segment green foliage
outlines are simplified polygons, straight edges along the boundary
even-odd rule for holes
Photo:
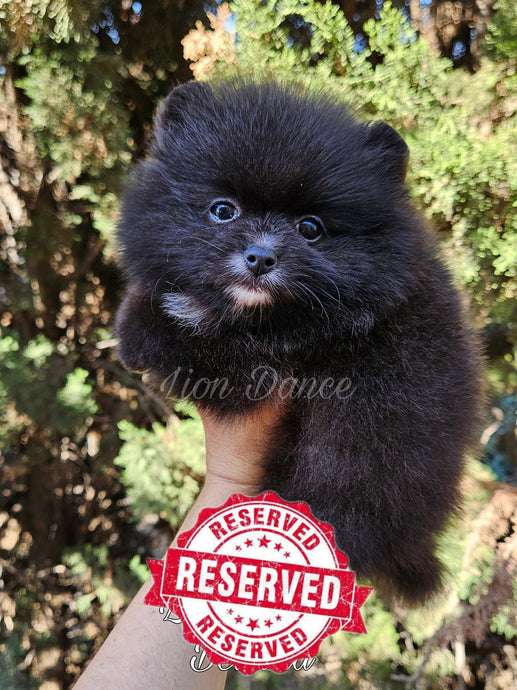
[[[490,629],[494,633],[502,636],[510,642],[514,641],[517,636],[517,618],[515,606],[511,603],[502,605],[492,619]],[[513,602],[517,601],[517,586],[514,582],[513,591]]]
[[[399,660],[400,652],[398,644],[399,635],[396,631],[392,615],[382,604],[373,592],[361,610],[367,623],[368,635],[352,635],[340,633],[341,641],[341,648],[346,651],[346,665],[367,655],[378,680],[386,679],[386,662]]]
[[[496,0],[493,8],[494,13],[489,26],[490,30],[484,44],[485,52],[493,61],[505,64],[511,67],[515,68],[517,62],[516,41],[516,36],[515,31],[517,24],[517,4],[512,0]]]
[[[148,577],[149,572],[147,566],[140,562],[140,557],[136,555],[130,560],[129,564],[122,562],[112,562],[109,556],[108,548],[105,544],[95,547],[90,544],[85,544],[79,549],[66,551],[63,557],[63,562],[79,586],[90,590],[85,594],[78,594],[75,600],[75,607],[79,616],[84,617],[94,602],[98,601],[102,616],[108,618],[125,606],[136,593],[139,587]]]
[[[87,4],[75,2],[71,0],[62,0],[58,2],[50,0],[32,0],[25,2],[13,2],[13,0],[0,0],[0,31],[2,51],[10,50],[14,51],[22,45],[29,45],[47,39],[56,43],[68,43],[72,41],[78,42],[91,32],[90,25],[92,15],[99,11],[101,0],[95,0]]]
[[[237,66],[216,62],[216,74],[246,74],[260,79],[269,74],[287,80],[291,79],[315,81],[310,65],[317,64],[316,70],[320,80],[331,74],[339,74],[360,68],[365,59],[354,51],[354,35],[339,7],[331,3],[319,3],[294,0],[267,0],[263,3],[256,0],[235,0],[230,4],[236,20],[235,25],[238,40],[235,46],[238,62]],[[309,46],[292,38],[293,27],[303,26],[310,37]]]
[[[75,434],[77,429],[83,427],[87,417],[96,413],[97,405],[92,396],[92,386],[86,382],[88,372],[80,368],[71,369],[74,360],[68,354],[59,352],[58,348],[42,335],[22,346],[14,331],[0,338],[0,397],[12,401],[15,410],[6,407],[0,420],[0,434],[7,441],[11,433],[16,433],[20,428],[20,423],[14,423],[13,410],[18,417],[23,416],[25,426],[33,424],[44,428],[52,433]]]
[[[96,38],[92,37],[68,48],[65,61],[62,52],[37,49],[18,59],[27,71],[27,76],[17,82],[30,100],[25,112],[31,117],[32,128],[39,146],[40,155],[52,161],[60,178],[73,184],[86,171],[90,178],[105,178],[108,171],[118,165],[122,174],[130,161],[128,113],[113,87],[115,81],[119,80],[117,61],[99,53]],[[71,191],[74,198],[91,198],[90,188],[82,186]],[[68,94],[64,100],[63,93]]]
[[[71,185],[69,198],[71,202],[87,202],[91,210],[94,228],[107,239],[112,235],[118,207],[115,191],[120,187],[120,181],[130,162],[132,144],[129,125],[129,113],[114,86],[126,75],[116,58],[99,53],[96,36],[89,36],[78,43],[72,42],[64,54],[62,50],[38,48],[20,57],[18,61],[26,70],[27,76],[18,80],[17,86],[23,90],[29,100],[24,112],[30,117],[40,156],[52,163],[54,176]],[[71,228],[82,223],[82,216],[72,213],[73,205],[65,223]]]
[[[41,686],[34,680],[28,680],[25,675],[16,668],[16,660],[22,655],[24,651],[17,637],[11,635],[0,656],[0,687],[12,690],[36,690]]]
[[[74,420],[83,420],[85,415],[94,414],[98,408],[95,401],[91,399],[92,386],[85,383],[89,373],[85,369],[76,368],[74,371],[68,374],[65,386],[57,392],[57,402],[67,410]],[[70,420],[69,425],[75,426]]]
[[[197,417],[188,419],[178,425],[166,427],[158,423],[153,424],[152,432],[139,428],[124,420],[119,423],[119,434],[124,443],[115,463],[123,468],[122,481],[130,498],[134,514],[138,519],[149,513],[156,513],[166,518],[173,527],[178,527],[200,489],[204,471],[204,437],[201,421]]]

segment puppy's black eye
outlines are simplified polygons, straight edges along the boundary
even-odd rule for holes
[[[225,200],[215,202],[210,208],[209,212],[213,219],[218,222],[227,222],[233,220],[239,216],[239,212],[234,204]]]
[[[317,242],[325,232],[322,222],[317,217],[308,217],[299,221],[296,226],[301,235],[311,244]]]

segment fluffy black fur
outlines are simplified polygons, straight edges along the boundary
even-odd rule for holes
[[[264,485],[288,500],[306,500],[317,517],[334,525],[338,544],[357,573],[372,580],[381,591],[401,596],[409,603],[423,601],[441,585],[441,566],[434,554],[434,542],[457,504],[464,451],[473,440],[479,397],[478,353],[447,271],[436,255],[436,244],[410,202],[405,182],[408,149],[399,135],[386,124],[358,124],[331,98],[273,85],[191,83],[174,89],[159,111],[149,157],[136,167],[124,199],[119,230],[121,257],[129,287],[118,317],[119,355],[129,369],[149,372],[155,385],[171,395],[188,394],[197,379],[225,379],[232,389],[207,391],[194,401],[222,416],[240,413],[261,403],[255,398],[266,391],[271,376],[256,393],[257,371],[274,371],[279,380],[334,379],[316,397],[293,387],[281,431],[268,456]],[[273,252],[273,268],[256,276],[243,254],[251,247]],[[307,217],[319,217],[326,230],[316,242],[306,241],[297,222]],[[219,223],[213,215],[215,201],[230,200],[239,216]],[[350,389],[335,390],[335,382],[350,379]]]

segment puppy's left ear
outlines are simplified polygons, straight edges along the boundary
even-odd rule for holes
[[[374,149],[374,154],[377,158],[378,165],[385,175],[397,182],[403,182],[406,175],[409,158],[409,148],[403,139],[394,129],[384,122],[378,122],[368,127],[366,146]]]

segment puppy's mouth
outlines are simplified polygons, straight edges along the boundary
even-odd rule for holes
[[[265,236],[248,247],[242,254],[237,252],[229,255],[225,262],[225,270],[223,276],[218,276],[217,283],[226,299],[229,299],[234,314],[250,316],[256,311],[262,318],[268,311],[267,307],[272,307],[276,299],[281,273],[278,268],[279,261],[277,255],[272,248],[272,240]]]
[[[269,290],[254,286],[230,285],[223,290],[227,296],[232,299],[235,307],[239,310],[271,305],[273,301],[273,296]]]

